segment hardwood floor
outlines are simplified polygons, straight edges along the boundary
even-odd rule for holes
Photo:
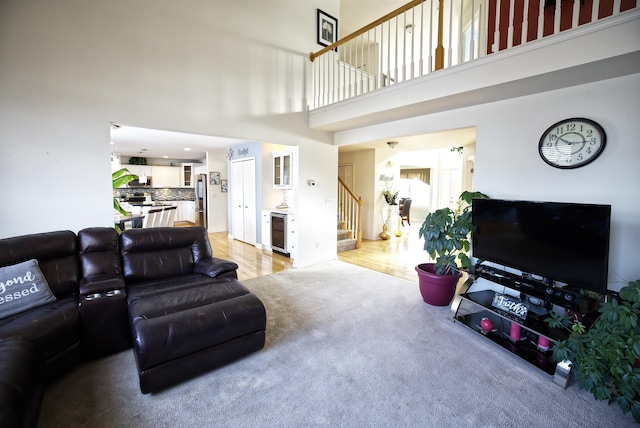
[[[429,256],[423,249],[423,241],[419,239],[418,234],[420,226],[415,224],[411,226],[405,226],[401,237],[392,236],[389,240],[374,240],[364,241],[360,249],[337,253],[339,260],[408,280],[417,283],[417,274],[415,270],[415,265],[429,261]]]
[[[414,269],[417,264],[429,261],[429,257],[422,248],[422,241],[418,239],[419,226],[414,225],[403,227],[403,235],[399,238],[394,236],[388,240],[371,240],[363,242],[362,248],[338,253],[338,259],[342,261],[405,279],[417,283],[417,274]],[[262,276],[292,268],[291,259],[276,253],[269,254],[258,249],[251,245],[228,238],[227,232],[209,233],[214,256],[234,261],[239,264],[238,275],[240,280]]]
[[[269,254],[258,249],[254,246],[240,241],[228,238],[228,232],[217,232],[215,233],[209,233],[213,256],[233,261],[239,265],[238,272],[238,279],[243,280],[262,276],[292,268],[292,263],[291,259],[276,253]]]

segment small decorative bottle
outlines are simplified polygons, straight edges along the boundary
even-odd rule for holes
[[[485,317],[481,319],[480,324],[482,330],[485,334],[490,332],[493,330],[494,324],[489,318]]]
[[[521,326],[514,322],[511,323],[510,333],[510,337],[512,341],[519,341],[521,336]]]
[[[548,351],[550,348],[550,341],[547,337],[540,335],[538,338],[538,348],[543,351]]]
[[[401,227],[401,219],[399,216],[397,217],[396,228],[393,234],[397,237],[401,237],[403,233]]]
[[[382,226],[382,231],[379,235],[379,237],[383,240],[387,240],[390,238],[390,234],[388,232],[388,227],[386,223],[383,223]]]

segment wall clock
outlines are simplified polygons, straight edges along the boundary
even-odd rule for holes
[[[597,122],[584,118],[572,118],[562,120],[549,127],[542,135],[539,142],[539,154],[546,163],[556,168],[569,169],[581,167],[593,161],[603,152],[606,142],[606,135],[604,130]]]

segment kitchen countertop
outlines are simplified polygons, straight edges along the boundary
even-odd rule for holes
[[[148,207],[157,207],[170,206],[174,206],[173,204],[161,203],[128,203],[133,206]]]
[[[294,214],[294,210],[290,207],[288,208],[267,208],[263,210],[277,213],[288,214]]]

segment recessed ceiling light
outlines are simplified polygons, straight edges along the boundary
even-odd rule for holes
[[[110,141],[110,144],[112,145],[116,144],[112,141]]]
[[[164,158],[166,159],[170,157],[166,155],[163,155],[163,159]]]
[[[184,148],[185,151],[191,151],[191,148]]]

